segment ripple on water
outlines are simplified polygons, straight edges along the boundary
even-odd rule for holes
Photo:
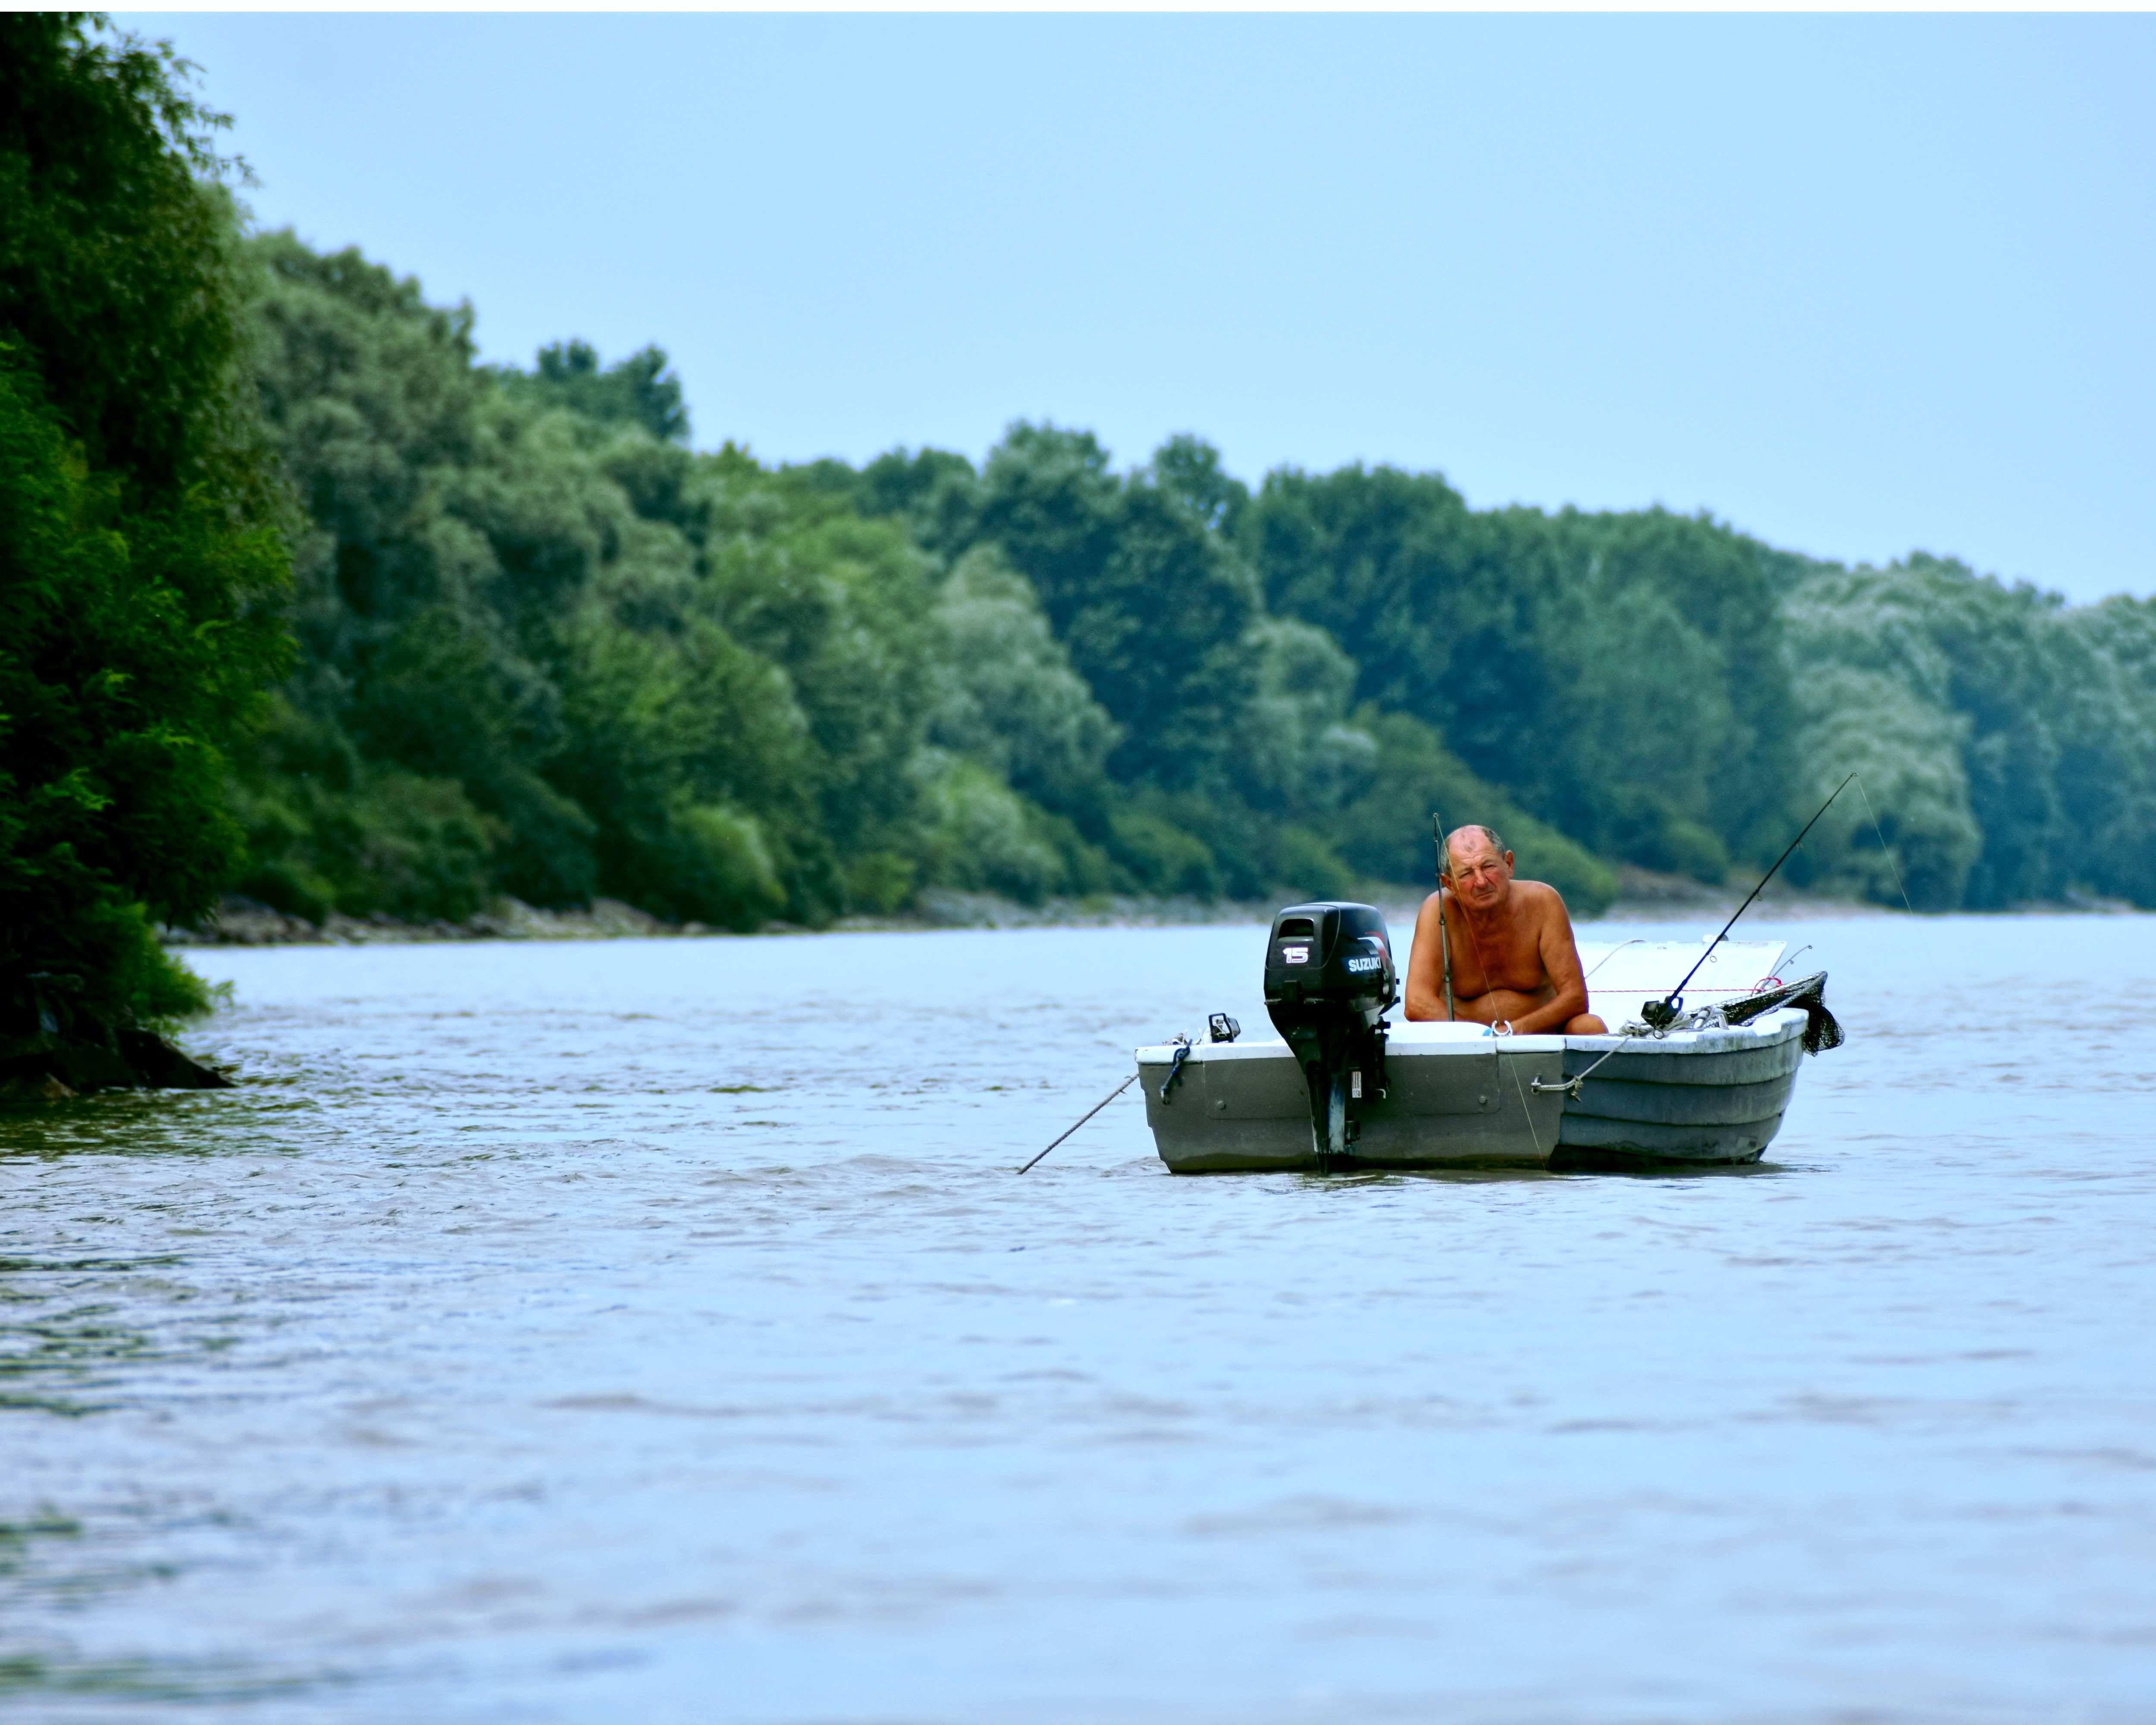
[[[2092,1005],[2156,969],[2148,919],[1876,919],[1810,924],[1851,1042],[1806,1067],[1773,1162],[1727,1174],[1166,1177],[1127,1097],[1020,1181],[1010,1171],[1100,1096],[1137,1044],[1224,1009],[1257,1027],[1253,931],[1230,928],[207,952],[236,999],[195,1040],[248,1076],[231,1093],[100,1096],[0,1122],[0,1695],[44,1716],[649,1719],[2133,1718],[2156,1699],[2146,1576],[2156,1545],[2149,1350],[2156,1169],[2145,1133],[2146,1044]],[[2037,1021],[2001,1027],[1979,1004],[2035,990]]]

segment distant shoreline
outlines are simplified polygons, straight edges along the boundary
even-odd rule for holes
[[[673,925],[622,901],[601,898],[583,910],[542,910],[510,898],[466,922],[408,922],[379,914],[365,919],[333,914],[320,926],[250,900],[228,896],[208,927],[161,930],[162,943],[172,948],[310,945],[356,946],[496,941],[723,937],[752,938],[825,932],[1250,925],[1265,924],[1279,906],[1273,902],[1122,896],[1048,900],[1033,906],[990,894],[931,891],[908,912],[845,917],[820,931],[778,921],[752,931],[729,930],[696,922]],[[1714,887],[1686,879],[1625,868],[1618,899],[1595,916],[1577,918],[1579,927],[1684,921],[1719,922],[1742,903],[1745,890]],[[1783,888],[1778,885],[1762,897],[1753,913],[1792,921],[1904,915],[1887,906]],[[2123,901],[2077,896],[2063,901],[2013,906],[1995,914],[2148,915]],[[1411,922],[1422,898],[1393,891],[1372,899],[1394,922]]]

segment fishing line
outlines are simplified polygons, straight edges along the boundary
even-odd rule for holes
[[[1539,1136],[1533,1122],[1532,1110],[1525,1090],[1522,1087],[1517,1065],[1510,1072],[1522,1102],[1523,1114],[1538,1158],[1543,1156],[1539,1141]],[[1534,1081],[1536,1088],[1539,1093],[1543,1088],[1538,1076]]]
[[[1645,937],[1630,937],[1613,948],[1599,959],[1594,966],[1585,972],[1585,979],[1589,979],[1610,959],[1630,945],[1647,943]]]
[[[1904,899],[1905,909],[1913,915],[1913,907],[1909,900],[1891,850],[1888,846],[1869,800],[1868,793],[1860,777],[1851,774],[1856,778],[1857,785],[1882,850],[1897,883],[1897,890]]]

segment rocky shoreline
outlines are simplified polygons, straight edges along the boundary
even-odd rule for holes
[[[675,926],[620,901],[599,899],[587,909],[560,911],[542,910],[510,898],[500,901],[489,911],[464,921],[408,922],[379,913],[362,919],[334,912],[320,924],[237,895],[227,895],[210,917],[197,927],[167,927],[159,932],[162,943],[172,947],[293,945],[362,945],[506,939],[595,939],[713,934],[722,932],[696,923]]]
[[[228,895],[213,916],[198,927],[165,928],[160,937],[170,947],[399,944],[470,941],[772,937],[815,932],[786,922],[771,922],[747,936],[697,922],[670,923],[623,901],[603,898],[582,909],[545,910],[507,897],[466,922],[408,922],[379,914],[362,919],[334,913],[319,925],[246,898]],[[931,890],[903,913],[849,916],[831,926],[839,932],[1260,924],[1279,907],[1275,902],[1107,896],[1028,904],[991,894]],[[1593,921],[1653,921],[1726,916],[1742,901],[1743,891],[1707,886],[1688,878],[1628,868],[1620,870],[1620,899]],[[1760,907],[1784,918],[1888,913],[1878,907],[1778,887],[1764,896]],[[1396,921],[1411,921],[1422,896],[1395,892],[1382,896],[1380,907]]]
[[[801,926],[777,920],[747,934],[696,922],[670,923],[625,902],[603,898],[582,909],[545,910],[507,897],[466,922],[406,922],[381,914],[362,919],[334,913],[320,925],[244,897],[228,896],[213,916],[199,927],[164,928],[160,936],[167,947],[399,944],[470,941],[772,937],[815,932]],[[1279,906],[1274,902],[1106,896],[1081,899],[1055,898],[1029,905],[991,894],[931,890],[905,912],[845,917],[830,927],[838,932],[1264,924]],[[1717,922],[1736,910],[1748,890],[1622,865],[1616,902],[1584,922]],[[1754,911],[1786,921],[1896,914],[1887,907],[1785,887],[1778,881],[1763,895]],[[2016,911],[2135,915],[2135,906],[2122,902],[2071,895],[2059,903],[2014,906]],[[1422,895],[1381,894],[1378,905],[1394,922],[1411,922]]]
[[[198,926],[164,927],[159,938],[170,947],[293,945],[362,945],[501,940],[587,940],[627,938],[747,937],[803,934],[819,932],[780,920],[747,934],[696,922],[670,923],[624,902],[602,898],[579,910],[544,910],[511,898],[465,922],[408,922],[379,914],[362,919],[333,913],[320,925],[238,896],[227,896],[213,917]],[[1265,903],[1113,896],[1050,900],[1032,906],[990,894],[931,891],[906,912],[845,917],[830,927],[837,931],[916,931],[961,928],[1159,926],[1264,922],[1276,906]]]

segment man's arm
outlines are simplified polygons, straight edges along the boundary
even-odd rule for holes
[[[1538,952],[1547,978],[1555,992],[1546,1002],[1512,1022],[1515,1034],[1527,1034],[1561,1031],[1572,1019],[1587,1012],[1589,995],[1566,906],[1556,890],[1546,886],[1536,896],[1538,901],[1537,922]]]
[[[1434,893],[1426,898],[1418,915],[1405,981],[1404,1017],[1409,1020],[1444,1019],[1446,1016],[1441,955],[1441,895]]]

